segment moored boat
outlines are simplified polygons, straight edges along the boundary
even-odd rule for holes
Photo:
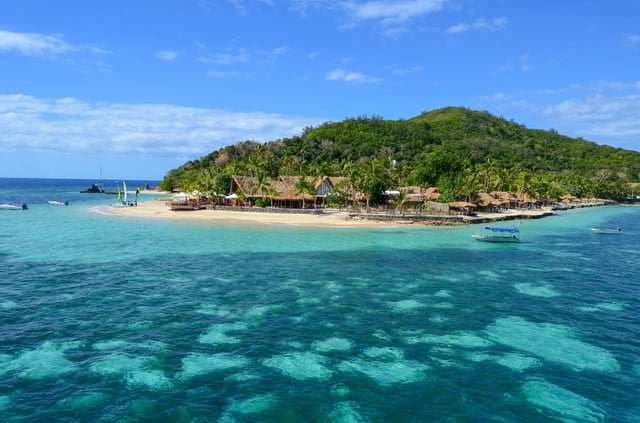
[[[48,200],[48,204],[55,205],[67,205],[69,204],[68,201]]]
[[[621,234],[622,232],[621,228],[607,229],[595,228],[591,228],[591,232],[595,234]]]
[[[520,233],[519,228],[513,227],[502,227],[490,226],[485,228],[485,233],[479,234],[475,234],[471,237],[479,241],[490,242],[515,243],[520,242],[519,233]]]
[[[110,205],[113,207],[119,208],[123,207],[126,207],[137,206],[137,193],[136,196],[136,201],[133,201],[127,200],[127,188],[126,183],[127,182],[123,181],[123,192],[124,194],[122,200],[121,197],[121,193],[119,185],[117,185],[117,196],[118,194],[117,201],[114,203]]]
[[[12,204],[0,204],[0,210],[24,210],[28,209],[27,205],[25,204],[20,205]]]

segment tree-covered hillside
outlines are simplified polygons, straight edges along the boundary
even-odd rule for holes
[[[227,146],[169,172],[161,184],[164,189],[190,189],[228,191],[231,175],[264,176],[272,178],[284,175],[297,175],[319,178],[326,176],[343,176],[373,200],[379,199],[384,190],[410,185],[437,186],[444,195],[442,200],[469,199],[478,191],[508,190],[550,199],[568,193],[582,197],[591,196],[602,198],[622,199],[628,195],[627,183],[640,181],[640,153],[564,136],[553,130],[530,129],[520,124],[483,112],[456,107],[449,107],[423,113],[408,120],[386,120],[378,116],[350,118],[340,122],[329,122],[313,128],[306,128],[301,135],[260,144],[250,140]]]

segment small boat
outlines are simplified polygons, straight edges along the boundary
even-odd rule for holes
[[[127,190],[126,183],[127,182],[123,181],[123,190],[124,194],[122,200],[121,197],[121,193],[119,185],[117,185],[117,195],[118,195],[116,203],[111,204],[111,206],[117,208],[126,207],[137,206],[137,198],[136,201],[127,200]]]
[[[513,227],[500,227],[490,226],[484,228],[486,233],[480,234],[475,234],[471,237],[479,241],[490,242],[515,243],[520,242],[519,233],[519,228]]]
[[[47,202],[49,203],[47,204],[56,205],[67,205],[69,204],[68,201],[61,201],[55,200],[51,200]]]
[[[591,232],[595,234],[621,234],[622,232],[621,228],[608,229],[592,228],[591,227]]]
[[[19,205],[11,204],[0,204],[0,210],[24,210],[28,209],[28,208],[26,204]]]

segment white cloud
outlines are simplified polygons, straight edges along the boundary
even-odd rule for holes
[[[61,35],[44,35],[36,33],[22,33],[0,30],[0,51],[8,52],[13,51],[29,56],[35,57],[54,56],[73,52],[88,51],[94,54],[102,54],[106,53],[104,50],[90,46],[77,46],[71,45],[63,41]]]
[[[380,82],[381,79],[373,77],[368,76],[359,72],[347,72],[341,69],[335,69],[326,74],[326,80],[341,81],[357,83],[373,83]]]
[[[176,60],[178,56],[177,52],[176,52],[172,50],[164,50],[157,53],[156,52],[156,57],[161,60],[168,61],[172,61]]]
[[[394,36],[408,31],[407,25],[410,21],[429,14],[435,13],[443,9],[445,3],[449,0],[374,0],[370,1],[350,0],[339,1],[325,0],[294,0],[291,7],[299,13],[306,16],[309,9],[324,9],[343,16],[344,22],[340,25],[340,29],[351,29],[364,22],[370,22],[383,28],[384,35]]]
[[[344,9],[348,11],[351,16],[357,20],[372,20],[377,21],[385,25],[393,24],[406,21],[420,16],[438,11],[443,8],[444,0],[378,0],[361,2],[357,1],[346,1],[341,3]]]
[[[300,134],[304,127],[317,125],[323,121],[319,119],[258,112],[236,112],[224,110],[183,107],[161,104],[114,104],[85,102],[76,98],[42,99],[20,94],[10,95],[0,95],[0,150],[91,154],[143,154],[156,157],[181,156],[197,158],[223,146],[249,139],[262,142]]]
[[[640,149],[640,95],[635,94],[614,97],[599,94],[583,98],[573,98],[554,105],[549,105],[536,108],[538,113],[558,125],[575,127],[587,137],[592,137],[597,140],[606,137],[634,137],[637,141],[635,147]]]
[[[566,87],[533,91],[528,93],[512,94],[499,93],[482,99],[493,102],[500,108],[512,110],[522,110],[539,121],[548,128],[553,128],[564,134],[575,137],[581,137],[601,144],[612,145],[640,151],[640,82],[599,81],[591,84],[573,84]],[[570,99],[562,98],[570,92],[574,93]],[[536,101],[539,96],[545,96],[546,101],[542,100]]]
[[[41,56],[63,54],[77,49],[66,43],[58,36],[45,35],[34,33],[23,33],[11,32],[0,30],[0,50],[5,51],[16,51],[28,56]]]
[[[483,18],[478,19],[472,23],[461,23],[450,27],[444,32],[450,34],[459,34],[471,31],[479,31],[490,32],[497,31],[504,28],[508,23],[508,19],[504,17],[498,17],[500,18],[495,18],[489,21]]]

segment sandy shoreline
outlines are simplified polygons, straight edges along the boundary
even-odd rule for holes
[[[348,213],[342,212],[315,214],[291,213],[273,213],[223,210],[225,209],[176,211],[170,209],[164,201],[150,200],[148,201],[139,201],[137,206],[115,208],[107,205],[99,207],[98,211],[103,213],[126,216],[148,217],[195,222],[202,222],[222,224],[283,225],[317,227],[383,227],[405,225],[426,226],[427,222],[412,222],[399,220],[383,221],[351,218]],[[525,210],[491,214],[480,213],[474,220],[470,219],[464,223],[483,223],[489,221],[509,220],[520,218],[538,218],[551,214],[549,210]]]
[[[154,200],[150,201],[139,201],[137,206],[115,208],[107,205],[100,207],[99,212],[127,216],[149,217],[196,222],[205,222],[223,224],[230,224],[283,225],[318,227],[335,227],[376,226],[389,225],[380,222],[349,219],[346,213],[317,214],[287,213],[270,213],[231,211],[222,209],[210,210],[198,210],[176,211],[172,210],[162,201]]]

